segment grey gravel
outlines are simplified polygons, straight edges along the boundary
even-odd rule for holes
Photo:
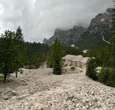
[[[52,69],[46,68],[45,69],[41,68],[43,69],[32,70],[28,70],[24,69],[24,74],[20,75],[19,75],[18,79],[14,79],[14,81],[7,84],[1,84],[0,87],[0,110],[115,110],[115,88],[109,87],[102,84],[94,81],[85,76],[85,67],[83,72],[82,73],[66,74],[58,76],[56,75],[52,75]]]

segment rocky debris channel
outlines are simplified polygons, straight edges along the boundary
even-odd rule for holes
[[[102,84],[94,81],[85,76],[84,72],[80,73],[72,74],[66,74],[58,76],[56,75],[52,75],[52,69],[46,68],[45,69],[41,68],[43,69],[31,70],[22,70],[25,72],[21,75],[19,75],[18,79],[17,79],[5,84],[0,84],[0,110],[115,110],[115,88],[109,87]]]

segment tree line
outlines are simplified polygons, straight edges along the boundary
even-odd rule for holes
[[[3,76],[3,80],[6,81],[6,80],[11,73],[15,73],[17,78],[19,72],[22,72],[20,68],[34,69],[39,68],[39,67],[43,62],[47,62],[48,66],[53,68],[53,73],[58,75],[62,74],[62,57],[67,54],[76,54],[76,55],[81,53],[81,51],[79,49],[72,47],[62,45],[56,38],[55,42],[49,47],[48,45],[35,42],[25,42],[23,37],[23,33],[21,28],[20,26],[14,31],[6,30],[2,35],[1,33],[0,42],[0,74],[4,75]]]
[[[6,30],[2,35],[1,33],[0,42],[0,75],[1,73],[4,77],[3,78],[5,82],[6,80],[10,74],[15,72],[16,73],[16,77],[17,77],[17,73],[20,72],[20,68],[24,68],[22,67],[29,68],[38,68],[40,64],[44,61],[45,61],[47,55],[48,49],[49,49],[47,45],[39,43],[35,43],[27,42],[24,41],[23,35],[21,27],[18,27],[16,31],[14,31]]]

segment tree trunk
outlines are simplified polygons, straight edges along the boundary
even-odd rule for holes
[[[18,76],[18,72],[16,72],[16,79]]]
[[[5,73],[4,76],[4,84],[6,82],[7,78],[7,73]]]

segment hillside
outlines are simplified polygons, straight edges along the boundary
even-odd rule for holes
[[[45,38],[44,43],[51,45],[54,40],[57,39],[63,44],[67,45],[71,45],[74,44],[78,47],[84,49],[96,48],[97,47],[102,46],[106,43],[104,42],[102,36],[103,38],[103,35],[106,40],[110,40],[111,39],[110,35],[111,37],[112,29],[112,15],[111,17],[112,9],[110,8],[108,9],[107,9],[105,13],[101,13],[96,16],[96,17],[92,19],[90,25],[89,24],[88,28],[85,28],[81,26],[74,26],[72,29],[66,30],[57,29],[52,37],[48,40],[46,40]]]
[[[96,17],[92,19],[90,24],[86,32],[82,35],[77,43],[77,44],[79,47],[84,49],[85,47],[85,49],[90,48],[96,48],[102,46],[106,44],[106,42],[104,42],[103,37],[104,35],[104,38],[108,41],[110,40],[112,35],[111,36],[112,32],[112,19],[111,12],[112,14],[112,9],[106,9],[108,10],[104,13],[101,13],[96,16]]]

